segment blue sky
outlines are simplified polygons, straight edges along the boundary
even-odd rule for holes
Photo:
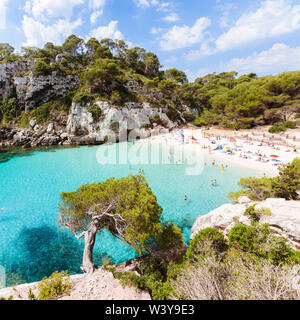
[[[164,68],[176,67],[186,72],[190,80],[208,73],[236,70],[241,74],[255,72],[260,75],[274,74],[291,70],[300,70],[300,0],[156,0],[0,0],[0,42],[8,42],[18,50],[23,46],[41,46],[48,41],[59,44],[69,35],[73,33],[85,39],[93,36],[99,39],[106,37],[123,39],[133,46],[140,46],[157,54]]]

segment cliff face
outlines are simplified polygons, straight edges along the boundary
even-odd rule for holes
[[[101,110],[102,115],[99,121],[94,121],[91,113],[88,112],[88,106],[83,107],[78,104],[73,104],[69,115],[66,129],[71,141],[74,142],[82,141],[98,143],[104,141],[106,137],[112,133],[114,133],[117,140],[119,140],[121,135],[130,131],[131,138],[133,139],[138,137],[143,139],[155,134],[165,133],[177,126],[177,124],[171,121],[166,114],[167,110],[165,109],[152,108],[148,103],[127,103],[121,108],[117,108],[111,105],[107,102],[99,101],[94,104]],[[153,127],[151,130],[153,120],[155,116],[164,122],[164,127],[160,126],[157,124],[153,123]]]
[[[143,139],[153,135],[167,133],[179,125],[169,119],[166,113],[167,109],[152,108],[149,104],[127,103],[124,107],[117,108],[107,102],[99,101],[93,106],[101,110],[101,116],[99,120],[94,120],[92,114],[88,110],[91,105],[82,106],[79,104],[73,103],[69,114],[53,112],[50,116],[50,122],[44,125],[37,124],[35,120],[30,120],[30,128],[24,129],[18,128],[4,127],[0,128],[0,147],[10,147],[12,146],[33,147],[55,145],[76,145],[99,144],[106,142],[108,136],[114,135],[115,141],[119,141],[121,135],[129,133],[129,138],[134,139],[139,138]],[[156,117],[163,126],[152,121]]]
[[[82,105],[73,103],[69,113],[56,111],[50,111],[50,121],[46,124],[40,125],[32,118],[29,127],[24,129],[9,125],[0,127],[0,147],[20,146],[25,147],[70,144],[78,145],[93,144],[101,144],[113,131],[118,142],[122,133],[131,131],[131,138],[146,138],[153,134],[166,133],[185,121],[181,114],[178,122],[171,121],[167,115],[168,107],[164,108],[151,107],[149,103],[142,103],[130,102],[118,107],[103,101],[97,101],[93,106],[94,110],[99,107],[98,113],[102,116],[93,120],[93,114],[89,112],[90,104]],[[0,64],[0,99],[13,97],[17,99],[20,110],[27,112],[45,103],[64,96],[69,92],[79,87],[79,75],[60,76],[55,70],[51,75],[43,76],[34,75],[32,71],[37,62],[32,61],[18,61]],[[126,84],[128,92],[145,95],[144,89],[133,81]],[[185,105],[182,112],[189,110]]]
[[[262,224],[266,223],[280,236],[286,238],[293,248],[300,250],[300,201],[287,201],[284,199],[268,199],[262,202],[253,202],[246,197],[241,197],[239,200],[240,204],[226,204],[212,211],[206,215],[198,217],[192,228],[192,232],[191,239],[201,230],[210,227],[214,227],[220,229],[226,236],[235,223],[235,219],[244,224],[250,225],[250,220],[244,214],[245,210],[250,206],[257,203],[256,209],[265,208],[269,208],[272,214],[270,216],[266,215],[262,216],[260,221]]]
[[[62,76],[58,75],[55,71],[50,75],[44,76],[37,76],[32,73],[32,69],[34,68],[36,62],[33,59],[28,61],[18,61],[0,64],[0,98],[15,96],[17,98],[19,106],[26,111],[30,110],[44,103],[65,95],[71,90],[75,88],[79,85],[79,77],[74,75]]]

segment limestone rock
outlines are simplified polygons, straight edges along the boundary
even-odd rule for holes
[[[99,101],[95,103],[101,110],[102,114],[101,118],[98,122],[94,122],[92,115],[88,111],[88,106],[82,106],[79,104],[74,103],[71,108],[67,123],[67,132],[75,137],[84,136],[88,136],[93,139],[96,138],[96,141],[104,141],[105,137],[114,134],[116,135],[115,140],[118,141],[122,132],[126,134],[129,130],[131,135],[127,138],[131,140],[137,137],[143,138],[148,137],[152,134],[159,134],[168,133],[170,129],[176,128],[176,124],[171,121],[166,114],[166,111],[158,108],[153,108],[147,103],[137,103],[133,102],[127,103],[121,108],[110,106],[108,102]],[[157,114],[166,124],[166,128],[160,126],[154,130],[147,130],[146,127],[150,127],[151,123],[150,119],[154,118]],[[73,142],[79,139],[72,138]]]
[[[253,200],[250,199],[246,196],[242,196],[238,198],[238,203],[242,204],[246,204],[251,202]]]
[[[14,84],[15,78],[20,80],[16,80],[18,82],[20,86],[24,84],[26,77],[20,77],[19,74],[31,71],[35,65],[35,61],[34,60],[24,61],[17,60],[17,61],[5,63],[1,63],[0,66],[0,98],[7,97],[11,96],[15,88],[15,82]]]
[[[201,230],[210,227],[215,227],[223,231],[226,235],[234,225],[234,218],[237,217],[241,223],[250,224],[249,219],[244,214],[245,210],[251,205],[256,204],[256,209],[265,208],[269,208],[273,214],[269,215],[262,215],[260,222],[269,224],[272,229],[279,235],[285,237],[294,248],[300,249],[300,201],[287,201],[284,199],[268,199],[262,202],[253,202],[241,204],[226,204],[216,209],[205,215],[198,217],[192,228],[192,232],[191,239]]]
[[[151,300],[149,293],[129,286],[123,287],[119,280],[114,278],[111,272],[106,271],[102,268],[98,268],[93,274],[86,274],[70,275],[70,281],[72,286],[70,296],[64,295],[57,300],[136,300]],[[26,284],[8,288],[0,289],[0,297],[8,298],[12,295],[14,300],[28,300],[28,292],[30,288],[35,295],[38,295],[38,282]]]
[[[34,119],[30,120],[29,124],[31,128],[34,128],[36,124],[36,120],[32,120]]]
[[[47,128],[47,133],[51,133],[54,129],[54,124],[52,123],[50,123]]]

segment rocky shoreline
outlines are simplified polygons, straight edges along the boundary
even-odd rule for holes
[[[51,113],[50,120],[47,124],[39,125],[35,119],[30,120],[28,128],[5,126],[0,127],[0,148],[5,149],[5,148],[16,147],[27,148],[45,146],[70,145],[97,145],[106,142],[108,136],[114,136],[115,142],[119,141],[122,134],[131,135],[133,139],[139,138],[142,139],[155,135],[168,133],[175,128],[181,123],[175,123],[169,119],[164,109],[158,108],[153,108],[147,103],[127,103],[124,107],[120,108],[111,105],[107,102],[99,101],[94,104],[94,107],[99,108],[102,115],[100,119],[94,121],[92,113],[88,112],[90,105],[83,106],[79,104],[73,103],[69,114],[61,112]],[[153,119],[157,119],[159,123],[155,123]]]

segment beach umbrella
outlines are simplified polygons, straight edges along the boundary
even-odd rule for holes
[[[272,155],[269,157],[275,158],[279,158],[279,156],[277,155]]]
[[[230,142],[236,142],[236,139],[232,137],[230,138]]]

